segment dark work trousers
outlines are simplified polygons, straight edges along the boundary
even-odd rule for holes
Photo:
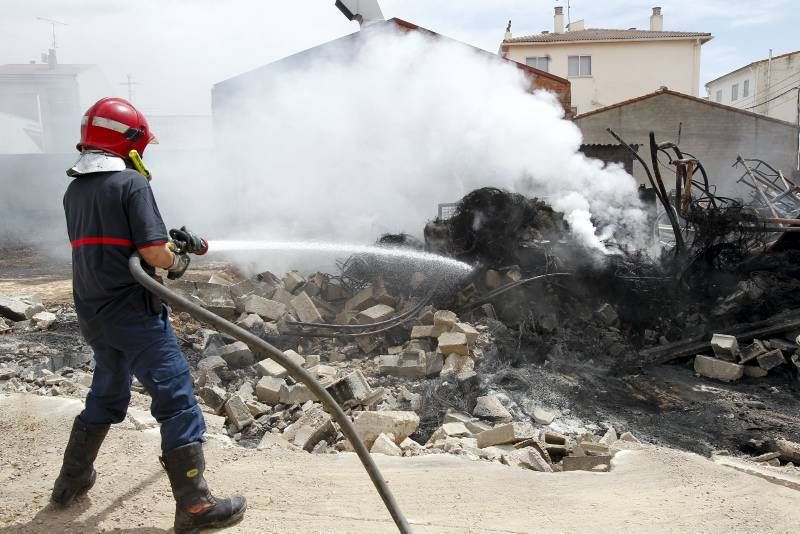
[[[162,313],[158,315],[138,313],[105,328],[101,335],[89,342],[93,349],[96,364],[92,384],[86,399],[85,409],[80,415],[80,419],[87,424],[105,424],[122,422],[125,418],[131,395],[132,376],[136,376],[152,398],[151,413],[161,426],[162,451],[166,452],[183,445],[203,441],[205,421],[194,395],[189,366],[183,357],[168,318],[167,307],[163,306]]]

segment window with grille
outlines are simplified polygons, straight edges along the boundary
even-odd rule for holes
[[[749,80],[744,80],[742,90],[742,97],[745,98],[749,96]]]
[[[721,103],[722,101],[722,90],[718,90],[716,91],[715,100],[716,102]]]
[[[733,84],[731,90],[731,101],[735,101],[738,100],[739,96],[739,84]]]

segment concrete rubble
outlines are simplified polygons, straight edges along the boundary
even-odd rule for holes
[[[497,365],[497,344],[507,328],[498,318],[504,313],[502,303],[485,304],[466,314],[456,301],[450,309],[439,309],[431,302],[423,306],[413,292],[398,294],[380,277],[367,285],[353,286],[323,273],[288,272],[282,277],[265,271],[251,278],[216,273],[203,281],[174,283],[173,287],[208,309],[233,320],[239,326],[280,348],[286,357],[309,372],[343,408],[371,453],[398,457],[446,453],[543,473],[581,470],[602,473],[613,469],[613,456],[621,450],[648,446],[623,425],[584,423],[563,404],[540,395],[532,384],[525,400],[508,395],[499,376],[513,383],[515,364]],[[234,339],[198,324],[184,312],[173,313],[173,325],[192,364],[195,392],[211,434],[225,435],[244,447],[285,447],[317,454],[353,451],[341,429],[316,396],[277,362]],[[786,346],[772,338],[739,340],[732,335],[712,334],[707,350],[697,352],[691,365],[698,376],[730,384],[784,372],[797,366],[797,342]],[[0,390],[83,396],[91,382],[91,366],[63,367],[57,373],[0,359]],[[37,297],[0,297],[0,336],[25,328],[57,329],[65,314],[45,308]],[[598,327],[586,336],[597,336],[604,351],[617,360],[627,357],[624,308],[601,300],[587,309],[583,319]],[[379,332],[367,336],[309,337],[294,334],[296,323],[330,323]],[[759,462],[800,463],[800,445],[784,439],[772,441],[773,451],[762,452]],[[484,287],[498,289],[522,280],[519,268],[486,271]],[[558,314],[545,311],[528,320],[538,336],[561,329]],[[424,288],[430,277],[417,271],[408,277],[409,288]],[[383,325],[419,306],[416,312],[405,321],[383,331]],[[556,343],[545,358],[557,364],[562,346]],[[645,338],[658,344],[659,332],[645,331]],[[304,331],[317,334],[329,331],[318,326]]]

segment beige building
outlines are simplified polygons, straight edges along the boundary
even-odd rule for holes
[[[569,79],[572,86],[572,104],[574,114],[581,114],[649,93],[662,87],[698,97],[701,46],[713,38],[710,33],[663,31],[663,15],[660,7],[654,7],[647,31],[634,28],[622,30],[587,28],[582,20],[564,26],[563,7],[555,7],[553,32],[545,31],[539,34],[514,37],[509,27],[499,51],[502,56]]]
[[[706,87],[710,100],[785,121],[796,123],[800,112],[798,104],[798,92],[800,85],[800,51],[795,51],[751,63],[707,83]]]

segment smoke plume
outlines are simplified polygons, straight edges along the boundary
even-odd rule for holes
[[[556,209],[564,212],[576,238],[592,249],[605,250],[603,241],[613,236],[639,239],[643,219],[634,179],[617,166],[607,167],[578,153],[582,137],[577,127],[562,118],[563,112],[555,98],[546,92],[527,93],[526,82],[518,68],[458,43],[437,39],[415,32],[365,30],[355,50],[343,55],[340,48],[294,68],[275,65],[269,83],[256,85],[237,94],[239,110],[250,110],[235,127],[221,133],[222,144],[236,148],[229,154],[243,170],[236,178],[241,205],[235,208],[247,214],[232,235],[263,239],[309,238],[368,242],[384,231],[420,234],[425,222],[436,216],[438,203],[457,202],[466,193],[481,186],[495,186],[546,199]]]

